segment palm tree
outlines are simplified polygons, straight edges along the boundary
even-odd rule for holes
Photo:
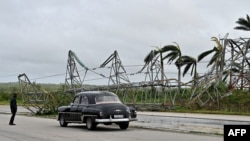
[[[212,53],[214,53],[214,54],[210,60],[207,66],[207,67],[211,65],[215,65],[214,66],[216,70],[216,73],[218,73],[220,67],[220,71],[222,71],[224,66],[224,49],[220,42],[219,42],[218,38],[214,37],[211,38],[211,40],[216,42],[217,46],[210,50],[204,52],[199,55],[198,56],[198,62],[202,60],[204,58]]]
[[[180,57],[181,59],[181,52],[180,48],[178,44],[174,42],[175,45],[167,45],[161,48],[157,48],[156,50],[151,50],[151,52],[146,56],[144,60],[145,64],[149,64],[153,59],[160,56],[161,67],[162,73],[162,78],[163,80],[164,68],[164,60],[167,59],[168,59],[168,63],[170,64],[175,60],[176,60],[175,64],[180,64],[181,62]],[[179,91],[180,89],[181,73],[180,66],[177,65],[178,71],[178,83],[179,81],[178,85]],[[170,52],[167,55],[163,57],[163,53],[167,53],[165,52]]]
[[[170,64],[175,60],[176,60],[175,63],[178,69],[178,90],[177,94],[180,94],[180,90],[181,86],[180,87],[181,77],[181,51],[179,46],[176,42],[175,44],[177,45],[167,45],[161,48],[156,49],[158,50],[153,50],[146,56],[144,60],[145,64],[144,67],[148,64],[155,59],[160,56],[162,74],[162,78],[163,78],[164,70],[163,66],[164,66],[163,60],[168,59],[168,63]],[[174,106],[174,101],[176,94],[173,99],[171,101]],[[163,57],[163,53],[165,53],[168,52],[168,54],[167,55]],[[152,63],[154,63],[153,61]]]
[[[182,54],[179,46],[176,42],[173,43],[176,45],[167,45],[162,48],[163,51],[165,52],[169,52],[165,57],[164,55],[163,60],[168,59],[168,63],[171,64],[174,60],[175,62],[176,67],[177,65],[178,73],[178,91],[180,94],[180,88],[181,88],[180,84],[181,80],[181,66],[182,62],[181,58]]]
[[[242,18],[239,18],[237,22],[236,20],[236,23],[239,24],[239,26],[237,26],[233,29],[248,31],[250,31],[250,19],[248,15],[246,15],[246,19]]]
[[[194,83],[194,85],[196,85],[197,77],[197,61],[194,57],[183,55],[185,56],[181,56],[181,58],[182,62],[181,67],[184,66],[185,66],[183,73],[183,78],[185,75],[189,70],[191,67],[191,76],[194,75],[193,79]]]
[[[158,48],[157,46],[157,49],[153,50],[151,50],[149,54],[146,56],[144,60],[145,64],[143,68],[141,69],[143,70],[145,66],[149,64],[149,63],[155,59],[156,61],[157,59],[158,58],[155,58],[160,56],[160,60],[161,72],[161,76],[162,82],[163,84],[164,74],[164,65],[163,60],[164,62],[162,55],[164,53],[162,49],[163,48]],[[153,63],[155,63],[154,61]]]

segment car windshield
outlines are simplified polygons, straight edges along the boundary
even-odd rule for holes
[[[96,104],[111,103],[121,103],[121,102],[117,96],[98,96],[95,98]]]

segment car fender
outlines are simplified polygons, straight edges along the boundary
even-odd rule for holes
[[[98,116],[100,112],[101,111],[96,109],[90,108],[84,108],[86,109],[82,109],[82,114],[81,119],[84,123],[86,119],[86,117],[90,117],[94,118],[98,117]]]
[[[136,118],[137,117],[137,113],[135,108],[133,107],[129,107],[130,111],[131,118]]]

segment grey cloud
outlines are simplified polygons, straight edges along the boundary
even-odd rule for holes
[[[76,0],[72,1],[62,0],[45,0],[41,1],[25,0],[14,0],[10,1],[0,1],[0,45],[3,49],[0,53],[0,66],[7,66],[0,70],[0,76],[6,76],[10,74],[26,73],[34,78],[42,76],[64,73],[66,69],[68,50],[74,51],[84,64],[91,68],[98,67],[102,63],[116,50],[117,50],[124,65],[143,65],[143,59],[151,49],[155,49],[150,46],[162,46],[176,42],[180,45],[184,55],[196,56],[203,51],[210,49],[214,44],[209,40],[213,36],[224,36],[228,31],[230,37],[248,36],[249,34],[234,30],[235,22],[239,17],[243,17],[250,12],[248,6],[250,2],[246,0],[240,2],[234,1],[217,1],[213,0],[209,1],[191,0],[187,1],[165,0],[128,0],[124,1],[110,0]],[[51,79],[52,78],[37,80],[44,82],[63,82],[65,75],[59,78]],[[16,81],[16,78],[1,77],[0,81]],[[137,67],[129,70],[136,71],[141,67]],[[233,11],[231,5],[235,6]]]

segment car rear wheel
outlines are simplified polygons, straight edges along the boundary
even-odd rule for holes
[[[119,123],[120,130],[121,129],[123,129],[124,130],[128,128],[129,124],[129,122],[121,122],[123,123]]]
[[[68,123],[64,121],[66,120],[65,119],[64,115],[60,115],[59,123],[61,127],[67,127]]]
[[[86,119],[86,126],[88,130],[92,130],[96,128],[97,124],[95,123],[93,118],[89,117]]]

